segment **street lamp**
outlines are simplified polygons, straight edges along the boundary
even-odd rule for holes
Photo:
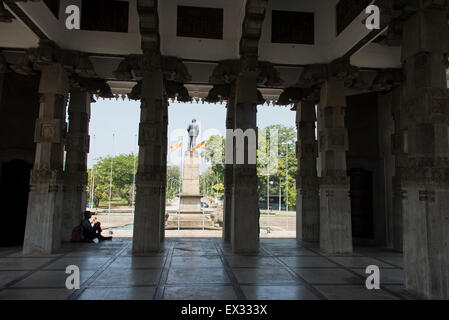
[[[270,194],[270,184],[273,185],[273,181],[270,181],[269,178],[270,177],[268,174],[267,179],[267,209],[269,214],[270,209],[269,205],[270,201],[269,202]]]

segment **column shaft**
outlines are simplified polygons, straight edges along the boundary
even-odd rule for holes
[[[160,240],[164,242],[165,236],[166,214],[166,200],[167,178],[167,167],[168,137],[167,133],[168,127],[168,100],[166,96],[164,96],[163,105],[163,119],[162,142],[162,156],[161,160],[162,166],[162,188],[163,186],[161,197],[161,213],[160,211],[161,221]]]
[[[319,186],[317,172],[317,164],[318,146],[315,135],[315,124],[316,120],[315,105],[315,101],[304,101],[296,105],[297,143],[296,151],[298,160],[297,181],[297,224],[297,239],[310,242],[318,242],[320,235],[320,216],[319,205],[320,207],[319,194]]]
[[[404,147],[406,132],[406,125],[404,122],[404,117],[401,117],[403,87],[401,86],[394,89],[392,93],[392,107],[394,123],[394,133],[392,137],[392,151],[395,157],[395,173],[392,178],[393,194],[393,201],[392,226],[393,232],[392,239],[393,249],[402,252],[403,250],[403,213],[406,203],[406,197],[404,197],[403,186],[401,180],[401,176],[403,170],[402,166],[406,163],[407,156]]]
[[[347,176],[346,159],[346,152],[348,149],[348,136],[344,121],[346,104],[346,99],[344,95],[344,85],[343,81],[332,79],[328,79],[321,88],[321,99],[319,109],[319,144],[321,168],[320,187],[320,246],[322,250],[333,253],[347,253],[352,251],[351,211],[349,193],[349,177]]]
[[[224,199],[223,216],[223,230],[222,236],[224,241],[229,242],[231,239],[231,228],[232,206],[232,199],[233,177],[233,164],[225,164],[224,185],[224,189],[225,195]],[[226,129],[234,129],[235,104],[235,100],[231,91],[231,96],[227,104],[226,123]]]
[[[402,190],[405,203],[403,210],[404,236],[404,272],[406,289],[424,298],[435,299],[449,299],[447,230],[445,215],[449,208],[449,152],[448,137],[449,99],[446,79],[447,57],[449,50],[449,34],[446,10],[436,9],[420,9],[404,23],[402,53],[403,70],[405,77],[401,115],[406,123],[404,150],[407,156],[403,163],[399,164],[401,168],[400,174]]]
[[[138,167],[136,177],[136,196],[133,241],[133,254],[142,254],[160,250],[161,230],[161,197],[163,186],[162,150],[163,144],[162,138],[163,134],[163,110],[164,106],[163,95],[163,73],[159,70],[149,72],[145,72],[142,85],[141,120],[139,130],[139,152]]]
[[[42,67],[39,91],[41,98],[39,116],[36,122],[35,136],[36,148],[35,161],[30,180],[31,185],[28,204],[28,210],[23,250],[23,255],[42,254],[49,254],[61,245],[61,214],[63,199],[63,185],[64,181],[63,170],[64,147],[66,132],[66,106],[68,90],[68,77],[62,66],[58,64],[52,64]]]
[[[258,206],[257,177],[257,171],[256,164],[248,164],[252,152],[255,155],[257,148],[257,125],[256,121],[257,111],[257,91],[256,78],[244,75],[240,75],[237,81],[235,115],[235,126],[236,130],[240,129],[249,135],[253,135],[254,139],[247,138],[243,138],[243,143],[239,148],[239,141],[242,142],[241,138],[236,140],[235,148],[236,152],[235,156],[238,158],[239,152],[243,152],[244,156],[244,164],[234,164],[233,177],[232,211],[231,218],[231,244],[233,252],[247,254],[256,254],[259,249],[259,234],[258,225],[259,221]]]
[[[86,205],[87,200],[86,189],[88,179],[87,168],[87,157],[89,150],[89,133],[90,109],[91,97],[90,93],[75,88],[71,90],[68,110],[69,118],[69,127],[66,146],[65,179],[65,187],[61,234],[62,241],[70,241],[72,229],[81,222]]]

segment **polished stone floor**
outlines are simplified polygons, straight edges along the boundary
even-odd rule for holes
[[[297,244],[295,239],[261,239],[259,256],[241,256],[232,254],[229,246],[217,239],[167,238],[161,253],[137,257],[131,255],[131,238],[116,238],[111,241],[94,244],[65,244],[61,250],[52,256],[22,257],[20,248],[0,248],[0,299],[149,299],[210,300],[235,299],[266,300],[271,299],[294,300],[327,299],[404,299],[414,298],[403,291],[403,264],[401,254],[386,250],[356,247],[352,255],[328,255],[321,252],[318,247],[307,244]],[[367,290],[365,286],[365,268],[369,265],[376,265],[381,269],[381,290]],[[65,283],[68,276],[64,271],[68,265],[77,265],[81,271],[81,289],[66,290]]]

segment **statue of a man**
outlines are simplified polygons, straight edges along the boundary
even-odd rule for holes
[[[196,139],[199,134],[199,128],[197,124],[196,123],[196,119],[193,119],[191,125],[190,123],[187,129],[190,139],[190,143],[189,145],[190,147],[190,151],[196,144]]]

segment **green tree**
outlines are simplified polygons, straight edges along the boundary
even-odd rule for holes
[[[201,152],[201,157],[211,164],[210,168],[203,173],[200,177],[200,188],[202,193],[210,196],[214,196],[214,198],[216,194],[221,200],[223,198],[224,182],[225,157],[224,150],[225,142],[225,138],[219,135],[212,135],[206,142]]]
[[[127,201],[130,206],[132,202],[132,190],[134,166],[134,161],[137,161],[137,157],[133,154],[123,154],[113,157],[110,156],[98,159],[97,163],[93,166],[94,184],[94,203],[97,208],[100,202],[109,200],[109,194],[111,170],[111,163],[113,160],[112,181],[112,197],[118,197],[126,201]],[[87,191],[89,196],[92,185],[92,170],[89,170],[89,182]]]
[[[167,169],[167,188],[166,197],[167,199],[171,199],[175,197],[175,195],[179,193],[180,179],[180,168],[176,166],[168,166]]]
[[[282,125],[271,125],[259,131],[259,139],[258,162],[257,168],[258,170],[258,179],[259,201],[266,202],[267,192],[267,181],[268,175],[270,180],[274,183],[270,185],[270,195],[279,195],[279,188],[281,188],[282,203],[286,205],[287,192],[288,194],[288,203],[289,209],[293,209],[296,204],[296,173],[297,169],[296,148],[296,129],[293,127],[289,127]],[[273,138],[270,133],[277,130],[278,147],[277,154],[277,162],[272,160],[269,156],[271,154],[262,149],[270,145]],[[267,172],[267,168],[272,169]]]

